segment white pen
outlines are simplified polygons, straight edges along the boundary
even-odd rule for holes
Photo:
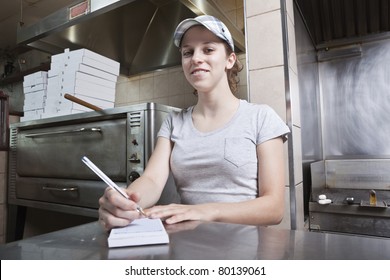
[[[127,199],[129,199],[129,197],[126,192],[125,192],[118,186],[105,174],[90,160],[85,156],[83,156],[82,161],[93,171],[109,186],[118,192],[124,197]],[[138,204],[136,210],[141,214],[146,217],[148,217],[142,208]]]

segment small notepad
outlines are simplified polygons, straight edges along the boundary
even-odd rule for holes
[[[125,227],[112,229],[108,238],[108,244],[109,248],[116,247],[135,246],[153,244],[164,244],[169,243],[169,237],[160,219],[152,219],[144,218],[135,220],[132,223]]]

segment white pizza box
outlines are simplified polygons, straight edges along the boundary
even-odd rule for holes
[[[114,102],[111,102],[94,98],[86,96],[76,94],[72,96],[74,96],[86,102],[101,108],[103,109],[114,108]],[[64,97],[60,100],[60,103],[59,108],[62,109],[78,109],[82,108],[86,109],[89,108],[72,101],[69,100]]]
[[[92,111],[92,110],[86,107],[76,103],[74,103],[70,101],[65,99],[61,99],[57,98],[58,99],[50,99],[46,100],[46,104],[44,109],[45,111],[45,118],[55,116],[70,114],[71,110],[86,111]]]
[[[83,49],[74,50],[67,53],[68,61],[66,62],[70,64],[75,63],[82,63],[102,70],[111,73],[115,75],[119,75],[120,63],[116,61],[97,53],[91,51],[87,49],[83,48]]]
[[[64,67],[64,74],[65,74],[70,71],[73,72],[80,72],[94,76],[107,80],[111,81],[116,83],[117,81],[118,75],[113,74],[103,70],[96,68],[90,66],[82,63],[77,63],[75,64],[66,64]]]
[[[66,68],[75,68],[75,71],[78,71],[79,65],[82,64],[103,72],[110,74],[109,79],[113,79],[111,75],[115,76],[119,76],[120,67],[120,63],[116,61],[99,54],[91,51],[87,49],[82,49],[70,51],[69,49],[65,49],[63,53],[51,56],[51,63],[50,68],[51,68],[48,72],[48,76],[50,77],[58,75]],[[103,75],[101,74],[94,74],[97,75]]]
[[[60,106],[56,108],[56,112],[55,115],[58,116],[67,115],[72,114],[78,112],[88,112],[93,111],[93,110],[86,107],[81,106],[81,105],[76,104],[72,107]]]
[[[41,118],[47,118],[54,117],[58,116],[58,107],[49,107],[51,108],[45,107],[44,109],[44,113],[43,113]]]
[[[65,62],[68,58],[68,53],[71,51],[68,49],[64,49],[64,52],[62,53],[56,54],[51,56],[51,64],[55,63],[60,64],[64,64]]]
[[[50,66],[50,69],[48,71],[48,78],[54,77],[59,75],[60,73],[64,71],[64,67],[66,66],[58,64],[53,64],[53,62]]]
[[[95,84],[101,86],[114,89],[116,88],[116,82],[111,81],[107,80],[94,76],[84,73],[77,71],[76,72],[66,71],[63,76],[59,76],[61,85],[64,88],[70,88],[75,87],[76,80],[81,80]]]
[[[23,108],[24,112],[32,110],[43,109],[45,108],[45,103],[39,102],[28,102],[23,105]]]
[[[53,112],[47,112],[45,111],[41,116],[42,120],[44,118],[58,117],[58,116],[74,114],[82,113],[90,111],[91,110],[80,110],[76,109],[62,110],[57,110]]]
[[[115,95],[113,94],[109,95],[105,92],[101,93],[96,91],[92,91],[87,89],[81,88],[76,87],[74,92],[70,95],[75,95],[73,96],[79,95],[88,97],[101,100],[103,101],[107,101],[113,103],[115,103]]]
[[[55,96],[60,93],[61,89],[61,82],[60,84],[61,77],[59,76],[48,77],[47,94],[48,97],[52,96]]]
[[[47,95],[47,91],[45,90],[41,90],[39,91],[33,92],[25,94],[24,96],[24,100],[27,101],[38,99],[38,100],[42,100],[46,99]]]
[[[60,75],[64,75],[70,72],[77,72],[77,71],[92,75],[92,76],[96,76],[101,78],[104,79],[115,82],[117,81],[118,75],[113,74],[108,72],[101,69],[95,68],[91,66],[82,63],[64,64],[54,64],[52,63],[48,72],[48,77],[52,77]]]
[[[23,91],[25,94],[39,91],[46,90],[47,88],[47,83],[36,83],[38,84],[28,85],[23,84]]]
[[[61,93],[64,94],[68,93],[69,94],[78,94],[112,102],[115,102],[115,89],[105,87],[97,85],[81,80],[77,80],[74,87],[68,88],[70,87],[64,87],[61,89]]]
[[[25,100],[23,107],[24,111],[32,110],[36,109],[40,109],[45,108],[46,103],[46,99],[45,98],[41,99],[37,99],[39,98],[35,99]]]
[[[30,93],[25,95],[23,108],[25,112],[26,111],[36,109],[42,109],[45,107],[46,95],[46,91],[37,91],[39,92]]]
[[[80,73],[74,73],[74,75],[62,76],[56,76],[48,78],[47,96],[56,96],[59,94],[64,94],[66,93],[71,94],[78,93],[89,96],[114,102],[115,98],[115,89],[116,83],[98,78],[99,77],[91,77],[84,73],[78,72]],[[108,85],[110,87],[105,87]]]
[[[57,108],[60,104],[61,96],[59,93],[54,93],[52,94],[48,94],[45,100],[45,109],[52,111]]]
[[[76,87],[75,90],[75,94],[91,97],[105,101],[112,102],[110,103],[115,103],[115,92],[114,90],[111,94],[107,94],[107,92],[93,91],[94,92],[88,91],[83,88]]]
[[[48,78],[59,75],[64,69],[66,62],[68,59],[68,57],[66,51],[70,52],[69,51],[69,49],[66,49],[64,53],[61,53],[56,55],[52,55],[51,57],[51,61],[50,68],[48,71]]]
[[[47,84],[47,77],[48,79],[47,71],[45,76],[37,77],[35,79],[35,84]]]
[[[33,86],[37,84],[43,84],[47,83],[48,73],[47,71],[38,71],[24,76],[23,79],[23,86],[26,87]]]
[[[82,82],[76,82],[76,86],[69,87],[63,86],[60,91],[60,92],[63,96],[66,94],[74,95],[78,94],[92,98],[98,99],[104,101],[115,102],[115,89],[108,88],[97,85],[92,84],[90,85],[92,86],[88,87]]]
[[[35,79],[42,78],[47,78],[47,71],[36,71],[38,72],[34,72],[24,76],[24,81],[35,81]]]
[[[56,116],[59,109],[59,101],[57,102],[52,102],[48,103],[46,99],[46,102],[44,110],[44,118],[52,117]]]
[[[77,93],[76,92],[73,96],[79,99],[87,102],[103,109],[114,108],[116,102],[108,100],[104,100],[92,97]]]

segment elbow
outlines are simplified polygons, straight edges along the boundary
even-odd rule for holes
[[[282,214],[274,218],[272,226],[273,225],[277,225],[281,223],[284,217],[283,212]]]
[[[274,200],[273,206],[270,213],[272,213],[270,216],[270,225],[277,225],[281,223],[284,217],[285,213],[285,204],[284,197],[279,197],[279,198]]]
[[[284,217],[284,207],[279,207],[275,209],[272,211],[272,215],[270,216],[269,223],[267,224],[272,225],[277,225],[281,223]]]

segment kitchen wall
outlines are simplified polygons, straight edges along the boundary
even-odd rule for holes
[[[299,58],[299,70],[303,75],[299,82],[301,90],[302,122],[302,129],[307,136],[303,141],[303,157],[305,161],[312,161],[325,159],[354,157],[367,158],[385,157],[390,155],[390,150],[387,139],[390,132],[388,109],[390,105],[388,76],[390,77],[389,65],[390,57],[390,38],[382,38],[378,35],[365,41],[357,43],[352,42],[346,45],[330,49],[326,51],[315,51],[313,45],[307,39],[307,31],[305,40],[305,31],[302,27],[300,31],[302,40],[297,44]]]
[[[284,218],[281,224],[276,227],[298,229],[304,229],[304,218],[301,146],[301,131],[300,108],[298,76],[296,51],[294,9],[293,0],[269,0],[263,1],[245,0],[247,53],[249,82],[249,98],[250,102],[269,104],[288,124],[292,133],[289,135],[289,139],[285,144],[286,181],[285,196],[286,205]]]
[[[336,48],[328,51],[325,61],[319,52],[320,60],[319,64],[322,124],[323,154],[325,159],[340,157],[344,158],[351,157],[369,158],[386,157],[390,155],[389,137],[390,133],[390,116],[389,112],[390,104],[390,86],[389,82],[390,74],[389,64],[390,60],[390,38],[386,37],[369,39],[364,42]]]
[[[311,189],[311,183],[310,164],[316,161],[321,160],[323,155],[322,150],[322,134],[321,125],[319,76],[319,72],[317,58],[317,52],[301,17],[295,8],[295,26],[296,42],[297,64],[299,76],[299,86],[301,122],[301,134],[305,136],[301,138],[302,146],[302,165],[303,181],[304,203],[304,212],[306,217],[309,213],[308,204],[310,199]]]

